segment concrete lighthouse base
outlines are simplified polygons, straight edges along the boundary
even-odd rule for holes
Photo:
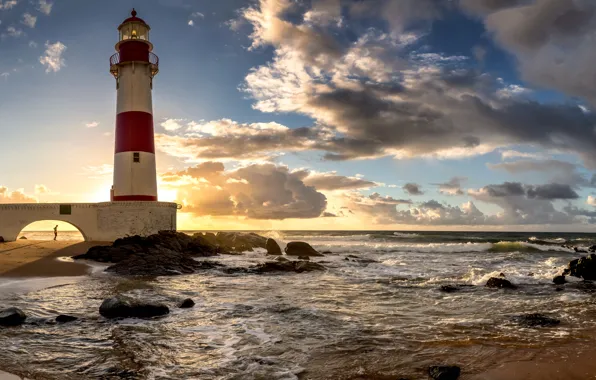
[[[162,230],[176,230],[176,224],[177,204],[162,202],[107,202],[103,203],[41,204],[0,204],[0,235],[6,241],[14,241],[25,226],[37,221],[52,220],[67,222],[76,227],[87,241],[113,241],[121,237],[137,235],[146,236],[157,233]]]

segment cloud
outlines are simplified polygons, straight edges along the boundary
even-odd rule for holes
[[[465,177],[452,177],[448,182],[444,183],[439,183],[433,184],[439,187],[439,191],[441,194],[452,195],[463,195],[464,193],[461,187],[461,183],[468,179]]]
[[[255,164],[233,170],[226,171],[223,164],[218,162],[206,162],[182,171],[163,174],[161,178],[161,186],[170,189],[176,189],[178,196],[178,201],[184,205],[184,210],[198,216],[221,216],[225,215],[261,219],[281,220],[291,218],[316,218],[322,215],[327,205],[327,198],[314,188],[303,183],[299,174],[290,172],[287,167],[270,164]]]
[[[181,122],[186,121],[183,119],[167,119],[160,124],[166,131],[168,131],[172,132],[180,129],[183,128]]]
[[[586,203],[589,205],[594,206],[596,206],[596,198],[592,196],[588,196]]]
[[[25,33],[20,29],[18,29],[12,26],[8,26],[10,27],[7,27],[6,32],[9,36],[17,38],[23,35]]]
[[[486,164],[490,169],[497,170],[504,170],[511,174],[521,174],[529,172],[540,172],[550,174],[550,182],[562,183],[577,186],[588,186],[592,187],[596,185],[594,182],[595,176],[590,181],[582,174],[578,172],[578,165],[564,161],[550,159],[548,160],[523,160],[494,164]]]
[[[513,150],[506,150],[501,152],[502,160],[505,160],[515,158],[527,158],[540,159],[544,158],[544,154],[542,153],[536,153],[520,152]]]
[[[18,4],[18,1],[16,0],[3,0],[5,1],[0,0],[0,10],[6,10],[10,9],[14,7]]]
[[[193,20],[189,20],[188,23],[189,26],[194,26],[194,21]]]
[[[62,67],[66,66],[65,61],[62,57],[62,55],[67,48],[64,44],[59,41],[51,45],[48,40],[45,45],[46,49],[44,55],[39,58],[40,63],[46,67],[46,73],[54,72],[58,72]]]
[[[181,134],[176,135],[164,134],[156,134],[156,140],[158,149],[172,156],[184,159],[191,162],[205,160],[236,160],[255,161],[268,160],[282,152],[303,151],[317,149],[320,142],[326,140],[329,135],[329,131],[323,128],[297,128],[291,129],[275,122],[265,123],[252,123],[248,124],[238,123],[228,119],[206,122],[187,122],[188,130]],[[169,121],[168,126],[176,131],[182,128],[180,119],[173,119],[174,123]]]
[[[295,174],[299,176],[307,186],[311,186],[320,191],[349,190],[367,189],[381,185],[375,182],[356,177],[350,177],[338,175],[334,172],[322,173],[303,171],[301,172],[295,172]]]
[[[36,203],[39,201],[35,197],[25,194],[24,190],[20,189],[13,191],[9,191],[7,187],[0,186],[0,203],[6,204],[9,203]]]
[[[523,79],[538,86],[559,90],[569,95],[586,98],[594,105],[596,101],[596,90],[592,84],[596,79],[596,69],[593,64],[596,57],[593,47],[593,36],[596,31],[596,5],[593,1],[549,0],[526,1],[464,0],[460,3],[465,9],[475,13],[483,19],[486,28],[500,45],[516,57]]]
[[[53,3],[49,2],[46,0],[39,0],[38,6],[38,10],[42,13],[46,15],[50,15],[51,11],[52,11]]]
[[[36,184],[35,187],[35,194],[46,194],[51,192],[49,188],[46,186],[42,184]]]
[[[412,195],[422,195],[424,194],[421,189],[420,185],[419,185],[415,183],[408,183],[403,186],[403,190],[409,194]]]
[[[23,14],[23,18],[22,23],[30,28],[35,28],[36,23],[37,21],[37,17],[32,15],[28,13],[24,13],[26,14]]]
[[[317,128],[324,127],[333,132],[309,147],[323,152],[326,160],[346,160],[392,156],[400,159],[419,157],[454,159],[485,154],[504,147],[525,145],[579,154],[590,167],[596,167],[596,141],[593,128],[596,116],[584,113],[574,104],[540,103],[519,95],[528,90],[463,66],[467,58],[412,50],[412,40],[400,38],[405,26],[432,20],[440,15],[440,1],[375,1],[350,3],[348,15],[359,23],[336,23],[338,12],[333,2],[315,2],[313,6],[300,6],[288,0],[262,0],[242,12],[243,18],[252,26],[251,49],[273,46],[273,59],[268,63],[254,68],[246,77],[242,89],[254,99],[254,108],[263,112],[299,113],[315,119]],[[387,20],[388,30],[369,20],[377,16]]]
[[[92,121],[92,122],[87,123],[84,125],[88,128],[94,128],[98,126],[99,126],[100,123],[96,121]]]
[[[8,72],[2,72],[4,73],[0,73],[0,77],[4,78],[5,80],[8,79],[9,75],[10,77],[10,73]]]
[[[29,41],[28,46],[32,48],[37,48],[38,46],[38,44],[34,41]]]

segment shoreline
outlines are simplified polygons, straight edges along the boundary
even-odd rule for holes
[[[31,280],[48,279],[59,277],[73,278],[86,276],[91,274],[93,267],[83,262],[76,263],[64,258],[69,258],[74,255],[85,253],[90,247],[111,244],[105,242],[51,241],[24,240],[20,241],[0,244],[0,280],[14,280],[14,283],[21,285]],[[556,352],[548,351],[538,353],[532,360],[506,362],[498,364],[477,374],[466,374],[466,368],[462,367],[462,380],[580,380],[596,377],[596,363],[592,359],[596,353],[596,349],[586,346],[583,341],[576,344],[565,344],[558,348]],[[0,380],[22,380],[26,378],[6,372],[0,370]],[[0,287],[0,292],[7,290]]]
[[[75,277],[88,275],[91,271],[91,267],[84,263],[73,262],[69,257],[84,253],[93,246],[106,245],[110,243],[104,242],[55,241],[26,240],[0,244],[0,278],[27,279],[37,277],[43,277],[47,278],[56,277]]]

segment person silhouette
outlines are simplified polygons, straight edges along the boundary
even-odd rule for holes
[[[58,226],[57,224],[54,228],[54,241],[58,240],[57,239],[58,233]]]

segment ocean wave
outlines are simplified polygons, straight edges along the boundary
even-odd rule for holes
[[[414,238],[419,237],[422,235],[415,233],[409,233],[397,232],[393,232],[393,236],[399,238]]]

